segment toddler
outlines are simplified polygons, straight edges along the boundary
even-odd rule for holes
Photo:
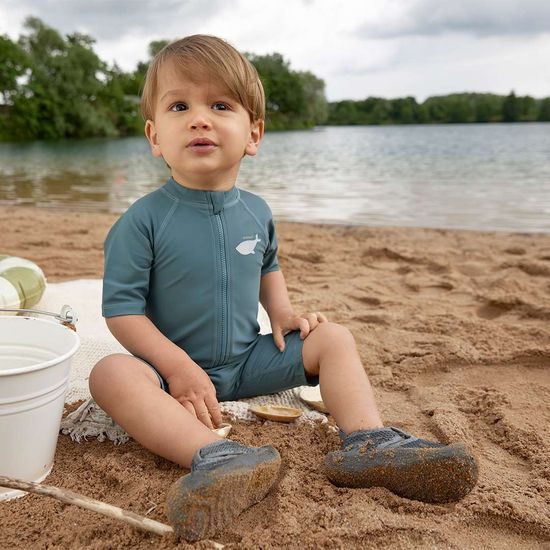
[[[154,156],[163,158],[172,173],[166,184],[136,201],[111,228],[105,243],[103,313],[110,331],[132,355],[116,354],[101,359],[90,375],[90,390],[97,403],[136,440],[151,451],[191,470],[168,491],[177,512],[170,519],[189,542],[214,535],[244,510],[263,498],[277,479],[281,458],[274,446],[250,447],[220,437],[211,430],[222,422],[219,402],[282,391],[293,387],[319,384],[323,401],[340,429],[342,446],[327,454],[323,468],[332,484],[349,487],[383,486],[403,497],[430,502],[458,501],[475,486],[478,466],[463,444],[446,445],[419,439],[396,428],[384,426],[351,332],[317,312],[298,314],[292,308],[277,257],[277,239],[271,211],[261,198],[235,186],[242,157],[256,155],[264,132],[265,94],[254,66],[228,43],[213,36],[193,35],[167,45],[151,62],[144,85],[141,107],[145,120],[145,133]],[[259,299],[269,316],[273,334],[260,335],[257,318]]]

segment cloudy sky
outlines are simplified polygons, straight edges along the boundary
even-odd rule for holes
[[[133,70],[138,60],[147,60],[147,46],[151,40],[172,39],[195,33],[215,34],[228,40],[240,50],[259,54],[280,52],[295,70],[308,70],[325,80],[327,98],[332,101],[347,98],[358,99],[373,95],[388,97],[414,96],[420,101],[431,95],[468,91],[527,94],[537,97],[550,96],[550,0],[345,0],[179,0],[0,0],[0,33],[16,39],[23,30],[25,16],[34,15],[62,33],[78,31],[89,34],[97,40],[95,48],[101,58],[111,63],[115,61],[125,70]]]

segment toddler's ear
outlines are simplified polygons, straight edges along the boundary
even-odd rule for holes
[[[251,128],[249,140],[246,147],[245,152],[247,155],[254,156],[257,152],[262,138],[264,133],[264,120],[258,120],[258,121],[251,123]]]
[[[156,130],[154,122],[151,120],[147,120],[145,126],[145,134],[151,146],[151,151],[154,157],[160,157],[161,153],[160,146],[158,140],[158,134]]]

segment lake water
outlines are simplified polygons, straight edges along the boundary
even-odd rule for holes
[[[297,221],[353,224],[550,232],[550,123],[492,124],[365,127],[322,127],[315,130],[267,133],[258,156],[243,162],[238,185],[261,195],[268,201],[276,218]],[[163,162],[151,157],[145,138],[136,138],[11,144],[0,143],[0,205],[33,205],[83,211],[121,212],[139,197],[165,182],[169,174]]]

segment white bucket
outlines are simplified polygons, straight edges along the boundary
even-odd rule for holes
[[[42,481],[52,469],[68,381],[72,356],[77,351],[80,341],[76,332],[58,322],[30,317],[16,317],[0,316],[0,475],[36,482]],[[26,493],[0,487],[0,500],[13,498]]]

